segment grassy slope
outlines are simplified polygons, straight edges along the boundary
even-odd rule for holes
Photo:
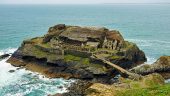
[[[117,96],[170,96],[170,83],[168,84],[162,85],[158,85],[150,88],[146,88],[132,89],[126,90],[123,92],[118,92]]]

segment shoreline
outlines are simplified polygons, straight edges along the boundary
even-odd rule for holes
[[[91,84],[89,81],[76,79],[74,82],[70,81],[69,84],[69,86],[67,85],[64,86],[65,90],[64,92],[60,93],[56,92],[52,95],[53,94],[49,94],[49,96],[60,96],[61,94],[64,96],[66,96],[62,94],[71,94],[72,94],[76,92],[80,92],[81,90],[76,89],[78,90],[74,90],[75,88],[76,87],[85,83],[86,85],[86,82],[88,86],[89,83],[89,86],[92,85],[92,81]],[[40,73],[43,71],[43,67],[42,66],[38,66],[37,64],[37,66],[33,64],[29,66],[36,66],[32,69],[31,67],[27,66],[23,69],[26,71],[28,71],[27,68],[31,71],[29,72],[34,72],[32,73],[37,74],[39,75],[37,76],[42,76],[40,77],[44,78],[44,76],[45,75]],[[36,68],[38,67],[40,70],[38,70],[38,73],[37,72]],[[46,76],[45,77],[46,78],[50,79],[50,77]],[[167,85],[169,82],[168,83],[166,79],[165,82]],[[87,86],[81,88],[79,89],[87,88]],[[67,80],[69,79],[64,79],[63,77],[63,80]],[[21,70],[19,69],[15,68],[17,69],[15,70]],[[22,71],[22,68],[21,69]]]
[[[63,93],[68,91],[67,89],[70,85],[72,83],[76,81],[77,80],[71,79],[67,80],[62,78],[50,78],[46,77],[42,74],[28,70],[27,70],[24,68],[15,67],[8,63],[6,63],[6,61],[8,58],[1,60],[0,63],[1,67],[3,65],[3,67],[2,67],[0,68],[2,72],[0,75],[2,83],[1,84],[0,92],[3,91],[0,95],[5,95],[6,89],[6,87],[10,87],[7,89],[12,91],[7,93],[13,95],[17,94],[20,95],[27,95],[30,90],[37,90],[38,87],[40,90],[42,86],[44,93],[44,94],[48,95],[48,93],[52,94],[59,93]],[[12,92],[13,89],[10,89],[15,87],[16,89],[15,94],[13,93]],[[17,88],[24,88],[22,89],[28,88],[24,91],[21,89],[20,90]],[[9,72],[10,70],[14,70],[14,72]],[[2,70],[1,68],[2,68],[4,69]],[[2,80],[3,78],[3,82]],[[4,75],[6,76],[3,76]],[[1,89],[2,88],[4,89]],[[49,90],[50,89],[52,90]]]

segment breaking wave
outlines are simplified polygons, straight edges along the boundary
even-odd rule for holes
[[[55,79],[51,79],[44,77],[44,76],[37,73],[33,72],[23,69],[19,69],[16,67],[14,67],[10,64],[5,61],[9,58],[7,58],[0,61],[0,96],[25,96],[29,95],[34,96],[46,96],[50,94],[61,93],[65,92],[68,90],[66,89],[69,85],[70,87],[70,83],[76,81],[74,80],[65,80],[61,78]],[[1,49],[0,54],[8,53],[12,53],[17,49],[15,48],[7,48],[9,49],[2,50]],[[8,71],[12,70],[15,71],[11,73]]]

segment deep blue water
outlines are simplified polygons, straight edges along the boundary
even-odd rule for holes
[[[26,39],[37,36],[41,36],[45,34],[50,26],[57,24],[62,23],[70,25],[95,26],[103,26],[107,27],[111,29],[116,29],[120,31],[126,40],[132,41],[138,45],[146,54],[148,58],[148,63],[154,62],[158,58],[163,55],[170,55],[170,4],[139,4],[135,5],[129,4],[118,5],[120,4],[110,5],[106,5],[103,4],[99,5],[0,5],[0,49],[2,52],[11,50],[10,48],[17,48],[25,38]],[[10,86],[15,86],[10,84],[6,85],[0,84],[0,92],[5,90],[2,88],[6,88]],[[27,94],[30,92],[36,91],[35,88],[30,86],[33,91],[29,91]],[[48,90],[49,86],[45,85],[46,91]],[[4,78],[2,73],[0,73],[0,78],[1,76]],[[21,93],[24,91],[15,91]],[[17,80],[14,84],[18,84]],[[32,79],[32,76],[28,77]],[[12,81],[8,79],[6,81]],[[4,91],[7,93],[9,91]],[[34,96],[33,94],[29,96]],[[2,69],[1,65],[0,69]],[[22,89],[26,87],[20,88]],[[36,82],[33,83],[37,84]],[[8,67],[10,66],[5,66]],[[40,80],[42,79],[37,79]],[[30,80],[25,80],[28,81]],[[0,95],[1,96],[1,92]]]

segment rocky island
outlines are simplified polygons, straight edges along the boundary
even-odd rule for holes
[[[159,93],[162,94],[170,94],[167,90],[170,90],[169,85],[164,85],[164,80],[166,73],[169,74],[170,65],[169,64],[170,61],[169,56],[164,56],[157,60],[154,64],[150,65],[144,65],[138,66],[146,61],[145,55],[143,51],[139,49],[137,45],[131,42],[126,41],[122,36],[119,31],[115,30],[110,30],[106,28],[89,27],[71,26],[63,24],[59,24],[49,28],[48,33],[41,37],[38,37],[23,41],[21,45],[12,55],[7,61],[9,63],[17,67],[22,67],[35,72],[38,72],[49,78],[64,78],[66,79],[75,78],[79,80],[75,83],[74,83],[68,88],[69,92],[61,94],[57,94],[54,96],[142,96],[154,96],[154,94],[158,94],[154,91],[157,90],[166,93]],[[122,74],[124,72],[129,72],[129,74],[133,73],[137,75],[141,76],[141,79],[133,80],[129,78],[125,78],[127,74]],[[121,73],[122,76],[122,77],[117,78],[115,82],[115,76]],[[152,90],[147,88],[155,88]],[[165,88],[163,91],[161,88]]]
[[[123,68],[128,69],[138,65],[146,61],[145,53],[139,49],[136,44],[127,41],[126,42],[118,30],[110,30],[106,28],[85,27],[73,26],[68,26],[64,24],[60,24],[49,28],[48,33],[42,37],[38,37],[23,41],[22,45],[18,49],[9,59],[7,62],[11,63],[13,66],[22,67],[26,68],[26,69],[38,72],[48,77],[54,78],[61,77],[68,79],[70,78],[87,79],[96,79],[94,78],[101,79],[109,79],[114,77],[118,73],[115,69],[107,65],[99,60],[92,58],[92,54],[105,59]]]

